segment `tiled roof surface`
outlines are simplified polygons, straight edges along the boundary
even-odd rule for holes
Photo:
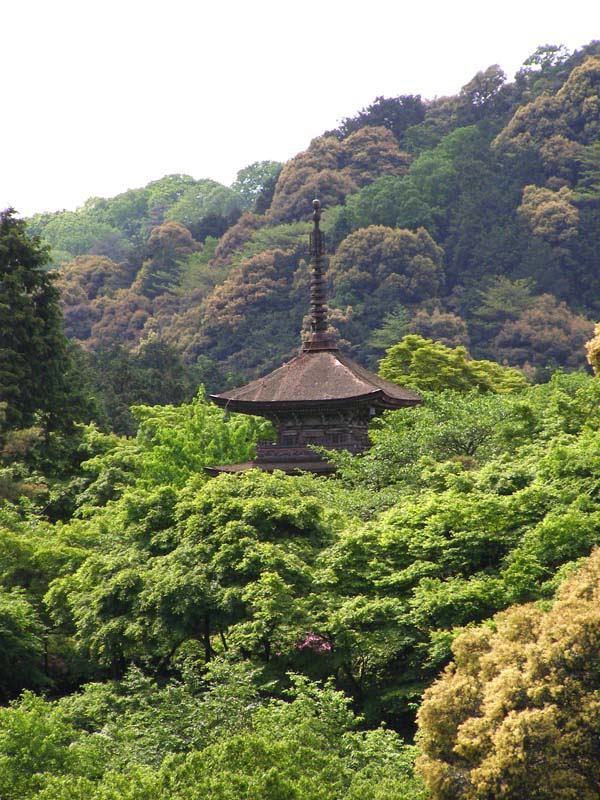
[[[386,404],[393,406],[415,405],[421,402],[420,396],[413,391],[389,382],[370,372],[335,349],[316,351],[305,351],[269,374],[241,387],[210,397],[221,406],[242,406],[246,404],[268,404],[309,403],[327,401],[341,401],[367,397],[371,395],[382,397]]]

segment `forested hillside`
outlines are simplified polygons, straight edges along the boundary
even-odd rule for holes
[[[477,75],[457,96],[425,102],[418,97],[380,98],[283,165],[268,161],[242,169],[232,187],[172,175],[111,199],[92,198],[82,209],[21,220],[11,210],[0,214],[0,798],[6,800],[583,800],[600,798],[600,331],[600,45],[594,43],[575,53],[543,46],[510,83],[495,66]],[[206,466],[251,460],[258,442],[273,438],[271,424],[261,418],[230,413],[207,401],[205,393],[273,366],[295,350],[308,305],[307,218],[315,193],[323,201],[332,314],[342,345],[386,379],[419,391],[423,405],[385,413],[370,424],[371,449],[364,453],[326,452],[338,469],[330,478],[258,471],[209,478]]]
[[[468,348],[472,355],[523,368],[531,379],[545,379],[555,367],[578,368],[585,364],[582,347],[600,313],[600,46],[596,41],[571,54],[559,46],[540,47],[510,82],[496,65],[479,72],[456,96],[424,101],[418,95],[376,99],[373,104],[313,141],[288,163],[260,162],[242,169],[232,187],[175,174],[110,199],[90,198],[79,211],[40,215],[29,220],[29,228],[51,246],[53,263],[61,269],[59,282],[68,336],[86,350],[93,371],[101,371],[106,407],[188,398],[200,378],[213,390],[275,366],[298,347],[298,332],[307,309],[307,225],[313,197],[319,195],[325,210],[332,320],[348,350],[373,366],[386,348],[408,332]],[[150,392],[143,379],[131,381],[133,397],[114,397],[114,372],[143,370],[164,356],[182,372],[178,398],[165,386]]]

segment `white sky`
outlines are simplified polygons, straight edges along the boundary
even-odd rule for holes
[[[231,183],[238,169],[260,159],[285,160],[306,147],[311,139],[367,105],[378,95],[420,94],[426,98],[456,93],[477,71],[497,62],[511,76],[540,43],[565,43],[571,50],[600,37],[600,2],[596,0],[505,0],[501,2],[462,0],[322,0],[321,4],[288,0],[53,0],[0,0],[0,109],[0,209],[11,204],[22,214],[80,206],[89,195],[110,196],[170,173],[185,173]]]

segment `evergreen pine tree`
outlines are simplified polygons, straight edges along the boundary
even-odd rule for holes
[[[13,208],[0,213],[0,402],[7,403],[6,422],[8,428],[27,427],[37,419],[48,430],[64,429],[73,419],[88,416],[90,403],[83,395],[74,376],[66,338],[63,333],[58,291],[54,284],[52,272],[47,269],[49,254],[38,238],[28,236],[25,220],[16,218]]]

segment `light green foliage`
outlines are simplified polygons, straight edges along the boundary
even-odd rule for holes
[[[140,432],[134,441],[89,431],[91,482],[79,501],[79,517],[62,527],[34,524],[15,511],[5,515],[3,592],[26,589],[39,624],[54,625],[51,653],[66,659],[74,675],[124,678],[115,683],[92,683],[79,694],[27,711],[29,720],[58,713],[52,762],[34,775],[19,755],[5,779],[14,796],[149,798],[204,796],[278,797],[382,798],[389,796],[420,798],[423,791],[410,775],[410,755],[395,736],[382,731],[358,732],[342,696],[301,683],[291,702],[280,701],[291,669],[316,679],[332,677],[360,709],[371,729],[383,718],[400,728],[412,719],[422,692],[449,659],[457,635],[517,601],[550,599],[560,583],[600,539],[599,478],[600,383],[584,375],[556,376],[551,383],[514,393],[433,393],[422,407],[388,414],[373,431],[374,447],[367,456],[341,458],[338,477],[327,480],[255,472],[205,481],[202,453],[234,423],[200,400],[188,407],[139,409]],[[14,641],[26,648],[32,635],[21,626]],[[40,742],[51,735],[43,720],[38,726]],[[15,721],[30,707],[5,712]]]
[[[431,231],[435,230],[431,209],[420,193],[410,176],[403,177],[385,176],[378,179],[347,199],[345,207],[349,213],[353,229],[376,225],[413,229],[424,227]]]
[[[249,165],[238,171],[236,178],[231,188],[241,196],[245,209],[255,210],[259,213],[263,213],[270,203],[277,179],[282,167],[281,162],[271,161],[260,161]]]
[[[425,208],[430,209],[434,224],[433,232],[443,226],[450,206],[458,188],[458,176],[457,162],[460,156],[473,147],[480,134],[475,126],[457,129],[444,138],[437,147],[422,154],[411,165],[408,177],[411,184],[413,199],[417,196]]]
[[[124,257],[128,245],[118,229],[106,223],[96,221],[92,215],[87,215],[85,211],[71,212],[64,211],[49,221],[43,228],[43,239],[51,246],[53,250],[69,254],[69,258],[61,257],[60,262],[70,261],[77,256],[93,252],[107,255],[117,261]]]
[[[599,389],[594,381],[581,375],[567,380],[558,376],[553,385],[529,390],[524,396],[435,394],[424,407],[405,414],[390,414],[374,434],[375,446],[367,456],[340,461],[341,478],[349,486],[377,488],[393,505],[387,513],[346,530],[322,556],[323,583],[329,593],[319,630],[332,636],[334,657],[345,672],[347,689],[361,696],[372,714],[380,702],[388,715],[403,714],[435,669],[446,660],[456,628],[480,620],[513,602],[552,596],[567,564],[576,562],[600,541],[597,503],[588,499],[598,480],[598,413],[594,405]],[[404,665],[398,673],[390,672],[396,662]]]
[[[223,411],[207,401],[201,395],[191,403],[176,407],[138,407],[134,413],[139,423],[138,433],[136,438],[142,451],[137,463],[142,481],[151,485],[173,484],[180,485],[187,480],[190,474],[201,473],[204,467],[217,463],[226,463],[231,460],[249,460],[253,454],[256,437],[267,430],[267,424],[264,420],[238,415],[227,418]]]
[[[207,669],[201,679],[190,658],[183,663],[183,681],[171,681],[162,685],[147,677],[137,668],[130,669],[121,682],[88,683],[82,692],[65,697],[57,704],[65,721],[82,731],[101,731],[106,740],[113,765],[124,769],[129,765],[159,767],[169,755],[202,749],[222,736],[230,735],[250,727],[253,715],[260,703],[258,672],[247,663],[216,659]]]
[[[423,797],[422,788],[410,774],[411,754],[394,734],[381,730],[360,734],[354,732],[357,720],[347,707],[347,700],[329,687],[319,690],[303,680],[296,682],[291,703],[273,702],[258,711],[253,720],[253,730],[219,742],[200,753],[169,763],[170,774],[164,773],[163,786],[171,791],[174,798],[203,798],[208,791],[212,797],[228,800],[234,797],[275,799],[285,797],[307,800],[317,797],[329,800],[366,798],[370,800],[383,797],[382,788],[401,799]]]
[[[89,198],[81,209],[87,212],[99,221],[112,226],[123,232],[125,236],[130,237],[138,235],[142,230],[148,209],[148,202],[149,188],[131,189],[110,199],[95,197]]]
[[[380,363],[380,375],[385,378],[401,385],[424,391],[438,391],[451,388],[456,391],[469,391],[474,389],[502,393],[522,390],[527,384],[526,378],[520,371],[500,365],[491,361],[471,359],[465,347],[450,348],[439,342],[433,342],[415,334],[405,336],[398,344],[389,348],[385,356]]]
[[[166,219],[178,222],[189,228],[202,223],[204,219],[212,215],[232,220],[238,216],[244,204],[243,200],[238,192],[214,181],[208,180],[202,180],[189,187],[169,209],[166,215]]]
[[[228,267],[212,263],[218,241],[215,237],[209,236],[205,240],[201,251],[190,254],[187,259],[180,264],[181,276],[180,282],[184,291],[194,291],[196,296],[200,298],[207,295],[217,285],[223,282],[229,271]]]
[[[237,264],[246,259],[269,250],[280,249],[285,251],[296,250],[302,244],[306,242],[307,228],[306,223],[294,222],[259,228],[253,233],[250,238],[234,256],[233,263]]]
[[[410,315],[406,308],[402,306],[398,307],[384,316],[382,325],[372,333],[369,340],[369,344],[374,348],[378,350],[386,350],[401,339],[406,334],[410,320]]]
[[[191,403],[178,406],[137,406],[132,409],[138,428],[135,440],[110,436],[104,438],[105,445],[98,440],[96,446],[101,446],[104,452],[84,464],[85,471],[103,481],[108,472],[120,467],[125,461],[126,473],[121,473],[124,482],[129,482],[134,475],[137,485],[149,488],[166,485],[183,486],[191,476],[197,479],[204,475],[203,467],[223,463],[248,460],[253,456],[256,437],[267,435],[271,428],[265,419],[239,415],[229,415],[205,399],[202,388]],[[96,439],[97,434],[92,431],[91,436]]]
[[[196,182],[191,176],[184,174],[171,174],[151,182],[146,186],[148,209],[150,213],[155,215],[155,222],[162,222],[167,209],[179,200]]]
[[[160,476],[151,470],[140,475],[137,487],[125,491],[117,506],[109,506],[100,518],[106,526],[107,514],[124,534],[120,541],[111,536],[111,546],[92,555],[75,574],[54,583],[48,597],[56,618],[71,615],[83,650],[118,672],[138,652],[145,651],[166,664],[181,647],[201,647],[206,661],[225,648],[250,653],[267,662],[280,651],[293,648],[307,626],[304,601],[313,583],[312,567],[318,551],[329,536],[319,508],[311,499],[304,499],[280,478],[255,474],[212,481],[199,490],[205,478],[190,481],[177,504],[176,484],[169,487],[156,483]]]
[[[424,404],[406,413],[389,413],[371,429],[372,449],[359,458],[349,458],[342,454],[339,463],[345,481],[351,481],[353,487],[368,486],[382,490],[389,484],[424,487],[429,484],[442,486],[451,478],[450,467],[443,462],[454,461],[454,471],[482,464],[491,458],[502,453],[510,442],[515,446],[519,441],[516,428],[524,414],[519,399],[472,391],[461,395],[449,390],[439,393],[426,394]]]
[[[486,288],[478,290],[478,304],[474,313],[475,319],[475,325],[483,328],[488,336],[496,335],[505,321],[516,319],[532,303],[531,281],[524,279],[512,280],[503,275],[493,276]]]
[[[69,724],[59,710],[42,699],[31,694],[25,694],[19,703],[0,710],[0,794],[7,800],[22,800],[39,796],[38,792],[43,789],[48,775],[66,775],[77,787],[81,779],[88,785],[86,778],[98,778],[107,759],[105,743],[99,736],[82,735]]]
[[[379,800],[392,795],[400,800],[420,800],[426,798],[421,782],[411,774],[415,748],[407,747],[396,734],[382,729],[358,733],[356,729],[359,720],[349,709],[348,699],[328,685],[322,688],[301,678],[294,678],[288,701],[259,699],[253,675],[239,665],[224,663],[212,670],[206,691],[192,683],[159,687],[132,672],[124,683],[109,686],[91,685],[80,695],[54,704],[28,695],[11,708],[0,711],[0,761],[4,768],[0,785],[7,800],[38,798],[162,800],[212,797],[276,800],[282,797],[304,800],[321,797],[333,800]]]

